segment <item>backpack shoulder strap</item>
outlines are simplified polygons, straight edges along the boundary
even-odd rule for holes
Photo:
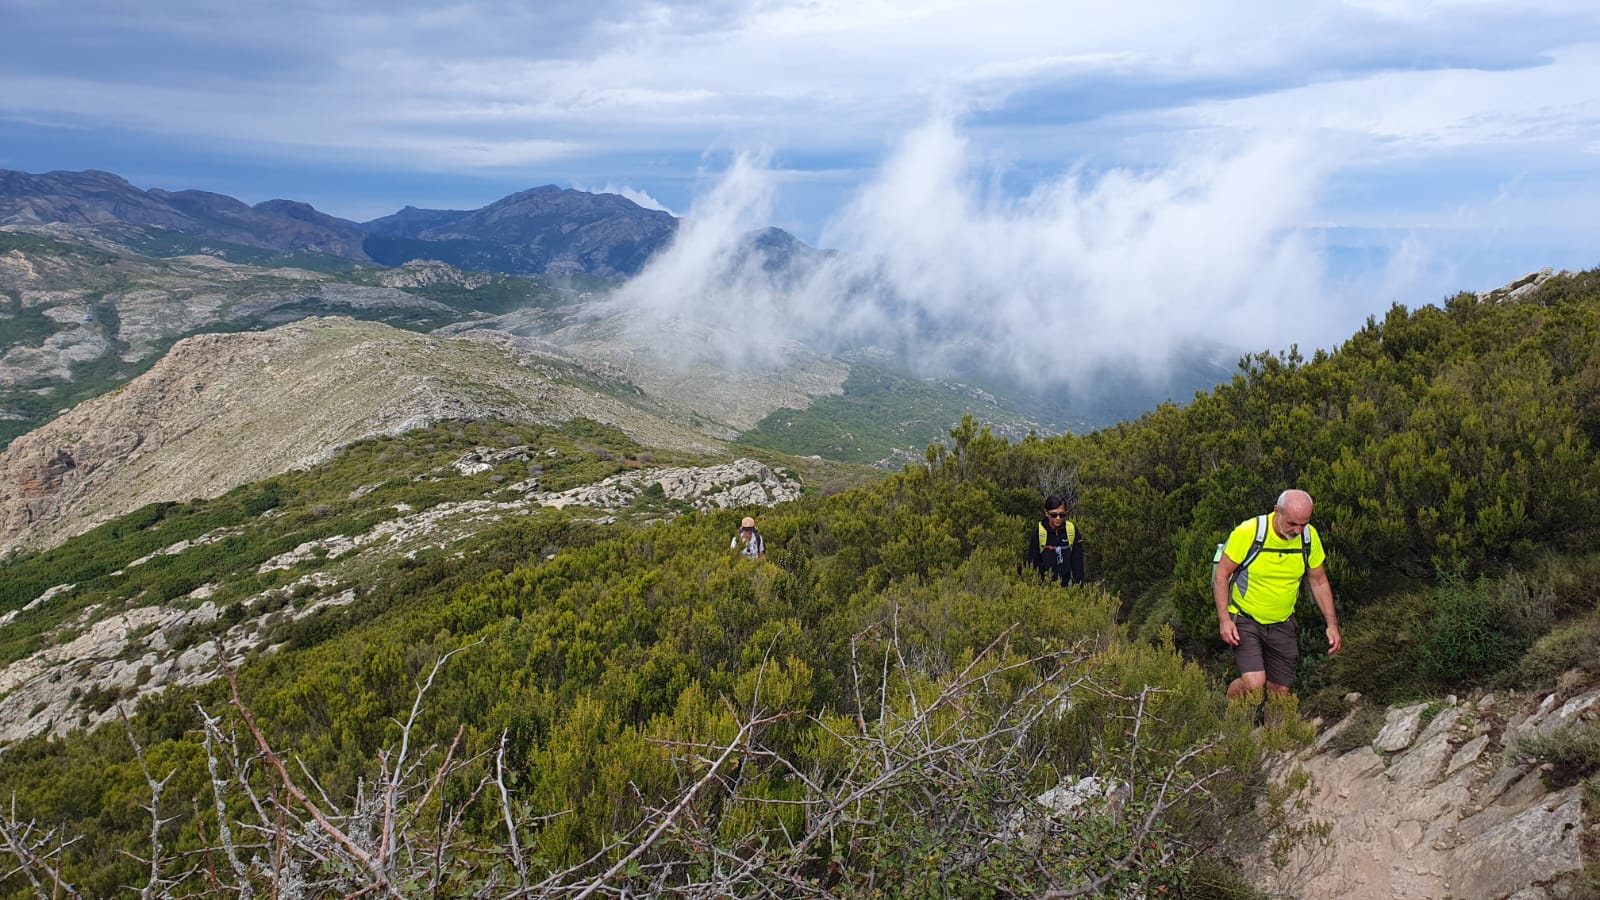
[[[1254,560],[1260,553],[1266,539],[1268,524],[1268,515],[1258,515],[1256,519],[1256,532],[1246,556],[1238,565],[1230,582],[1238,577]]]
[[[1045,526],[1043,522],[1037,523],[1037,533],[1038,549],[1042,552],[1047,545],[1048,539],[1048,534]]]
[[[1269,525],[1269,516],[1264,514],[1256,517],[1256,531],[1250,548],[1245,559],[1241,564],[1241,568],[1247,567],[1259,554],[1265,542]]]
[[[1073,546],[1076,542],[1076,535],[1074,523],[1070,520],[1064,521],[1064,530],[1067,546]]]

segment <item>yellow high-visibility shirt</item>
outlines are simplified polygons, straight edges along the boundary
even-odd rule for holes
[[[1275,528],[1276,512],[1270,514],[1265,540],[1260,551],[1247,570],[1238,573],[1230,590],[1230,611],[1245,613],[1261,624],[1271,624],[1288,619],[1294,612],[1301,579],[1307,569],[1300,536],[1280,538]],[[1229,535],[1223,553],[1231,560],[1242,563],[1257,535],[1256,517],[1252,517],[1239,524]],[[1324,565],[1325,553],[1320,537],[1314,526],[1306,526],[1311,537],[1309,567],[1314,569]]]

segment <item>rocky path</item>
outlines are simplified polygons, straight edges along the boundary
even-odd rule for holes
[[[1572,900],[1596,896],[1582,881],[1583,844],[1600,836],[1600,826],[1585,823],[1581,784],[1552,791],[1544,784],[1544,770],[1514,754],[1518,737],[1550,733],[1600,714],[1600,691],[1573,675],[1555,692],[1538,695],[1485,695],[1466,702],[1447,701],[1390,709],[1377,736],[1342,754],[1360,717],[1353,714],[1323,731],[1314,748],[1274,765],[1280,778],[1297,765],[1309,773],[1317,790],[1311,816],[1332,826],[1329,846],[1300,849],[1281,870],[1258,860],[1252,874],[1256,884],[1274,896],[1300,898],[1449,898],[1463,900]]]

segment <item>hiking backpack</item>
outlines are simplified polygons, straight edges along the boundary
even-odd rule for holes
[[[1076,542],[1076,535],[1074,523],[1070,520],[1063,520],[1063,529],[1067,542],[1066,547],[1071,548]],[[1038,525],[1038,548],[1041,554],[1048,543],[1048,529],[1041,521]],[[1060,550],[1058,547],[1058,563],[1061,562],[1060,555]]]

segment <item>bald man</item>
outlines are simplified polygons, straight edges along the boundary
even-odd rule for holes
[[[1212,586],[1222,640],[1234,648],[1239,677],[1228,686],[1228,698],[1258,695],[1263,688],[1275,694],[1288,695],[1294,682],[1299,652],[1293,615],[1302,577],[1308,579],[1314,600],[1325,621],[1330,654],[1339,652],[1342,644],[1331,587],[1324,567],[1325,553],[1319,534],[1310,524],[1313,504],[1305,490],[1284,490],[1267,520],[1266,537],[1253,560],[1248,558],[1259,530],[1256,517],[1240,523],[1231,533],[1218,560]]]

